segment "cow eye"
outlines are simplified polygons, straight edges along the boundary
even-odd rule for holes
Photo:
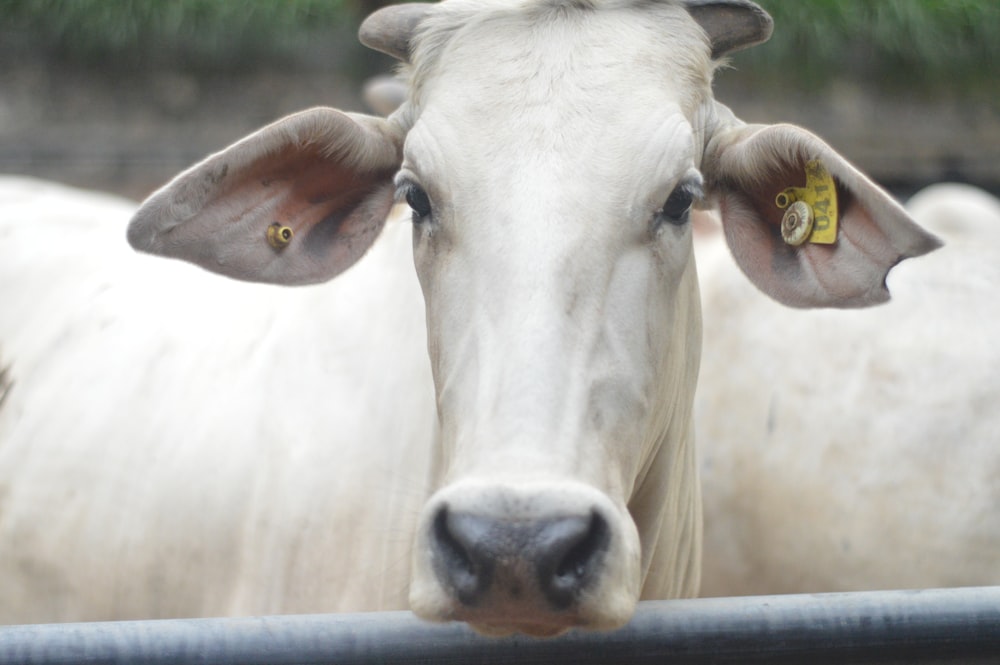
[[[694,196],[689,187],[685,185],[680,185],[673,190],[659,212],[658,217],[664,222],[679,226],[687,222],[689,218],[689,213],[693,202]]]
[[[405,198],[413,213],[413,221],[418,222],[428,217],[431,213],[431,206],[428,195],[422,188],[415,184],[409,184],[406,189],[405,194]]]

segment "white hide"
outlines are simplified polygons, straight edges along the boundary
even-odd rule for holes
[[[432,16],[414,48],[416,93],[401,115],[413,118],[397,183],[426,189],[437,212],[417,230],[414,254],[427,305],[445,460],[444,487],[430,502],[423,519],[429,525],[440,506],[489,512],[490,494],[512,493],[540,514],[594,509],[611,525],[605,573],[572,621],[604,629],[621,623],[641,593],[654,599],[696,594],[700,509],[689,429],[689,408],[697,371],[699,318],[689,227],[665,224],[652,235],[649,222],[677,184],[692,176],[704,140],[689,121],[706,97],[710,65],[701,40],[680,8],[565,12],[545,6],[511,15],[472,3]],[[455,613],[486,625],[497,621],[496,611],[458,608],[432,571],[433,556],[416,557],[411,602],[417,614],[442,617]],[[457,24],[462,29],[444,48],[440,43]],[[672,35],[670,40],[657,39],[652,29]],[[516,57],[495,57],[513,47]],[[516,163],[516,168],[496,169],[498,163]],[[498,110],[485,122],[482,109]],[[431,546],[418,539],[417,554]],[[533,621],[551,621],[540,612]],[[619,33],[609,39],[609,24]]]
[[[688,223],[655,223],[672,190],[706,191],[722,208],[738,263],[758,286],[790,305],[864,306],[888,299],[882,284],[886,270],[902,256],[922,254],[936,245],[922,233],[908,235],[909,221],[874,186],[819,140],[796,127],[745,126],[710,98],[711,61],[692,20],[680,6],[664,4],[545,2],[515,8],[486,1],[435,5],[409,45],[413,63],[410,99],[393,118],[408,129],[397,186],[426,192],[432,211],[415,232],[415,261],[427,303],[430,348],[442,427],[443,485],[425,509],[415,551],[411,605],[421,617],[465,619],[481,628],[542,633],[574,624],[607,629],[628,617],[636,597],[660,598],[692,595],[699,584],[700,501],[691,435],[690,410],[698,359],[700,321]],[[499,592],[480,605],[460,600],[438,569],[438,520],[445,510],[471,510],[495,516],[509,502],[526,503],[531,509],[509,515],[513,520],[554,511],[583,511],[589,502],[611,527],[610,541],[600,577],[571,610],[558,612],[520,600]],[[853,196],[836,249],[790,251],[773,240],[774,192],[799,180],[806,159],[821,158]]]
[[[331,286],[290,291],[238,285],[175,265],[155,266],[109,246],[122,236],[102,226],[90,264],[78,257],[72,229],[50,245],[30,237],[37,225],[3,221],[15,256],[39,247],[39,253],[0,276],[5,289],[41,265],[33,293],[47,293],[46,272],[70,270],[61,308],[39,313],[23,295],[0,331],[15,382],[0,412],[1,543],[0,578],[15,580],[5,608],[14,613],[45,582],[57,590],[34,615],[119,616],[393,608],[405,603],[428,620],[465,620],[483,632],[551,635],[575,626],[608,630],[628,621],[638,599],[693,595],[699,586],[701,521],[691,410],[700,352],[700,315],[688,207],[718,203],[735,258],[750,279],[777,300],[798,306],[861,307],[885,301],[884,275],[898,262],[938,246],[895,203],[818,138],[795,126],[746,126],[711,98],[712,55],[766,39],[771,21],[752,3],[661,3],[572,0],[455,0],[430,7],[408,5],[403,25],[424,17],[416,34],[386,37],[412,60],[408,101],[389,120],[317,108],[285,118],[197,164],[154,193],[137,211],[127,231],[132,246],[247,280],[300,285],[340,276]],[[803,180],[806,162],[819,159],[834,176],[843,199],[837,246],[790,248],[781,243],[774,194]],[[377,243],[395,187],[421,213],[412,225],[390,223]],[[274,223],[295,231],[291,244],[275,248],[266,238]],[[47,342],[29,346],[27,316],[39,317]]]
[[[794,311],[781,307],[754,290],[732,264],[720,236],[699,239],[698,257],[704,316],[704,353],[696,403],[696,426],[704,494],[705,536],[702,594],[734,595],[1000,584],[1000,316],[1000,201],[972,187],[940,184],[918,194],[907,204],[917,221],[945,238],[945,247],[922,260],[898,266],[888,278],[893,300],[882,307],[853,311]]]
[[[405,609],[413,524],[426,495],[435,423],[422,302],[412,267],[409,220],[388,223],[382,240],[362,263],[329,285],[294,289],[248,284],[220,278],[191,266],[135,254],[124,241],[125,227],[136,206],[133,202],[26,179],[0,178],[0,367],[8,365],[14,384],[0,408],[0,623],[386,609]]]

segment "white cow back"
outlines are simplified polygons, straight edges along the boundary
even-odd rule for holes
[[[291,290],[224,280],[187,265],[134,254],[123,239],[134,203],[26,179],[0,179],[0,366],[9,365],[14,383],[0,410],[0,622],[404,608],[406,600],[412,522],[424,499],[435,416],[419,288],[413,275],[408,222],[391,223],[367,259],[333,284]]]
[[[917,220],[946,239],[946,247],[918,262],[900,264],[888,278],[894,300],[876,309],[851,311],[785,309],[755,291],[736,270],[718,239],[708,239],[699,250],[705,326],[705,350],[695,411],[705,502],[705,560],[702,593],[717,595],[1000,584],[1000,413],[994,408],[1000,398],[1000,297],[1000,205],[986,194],[948,186],[916,196],[910,208]]]

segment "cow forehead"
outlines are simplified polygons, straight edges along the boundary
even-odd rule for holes
[[[648,115],[671,100],[689,118],[709,94],[712,66],[706,36],[682,8],[671,3],[607,3],[593,4],[560,0],[513,5],[491,1],[450,0],[429,16],[413,41],[412,99],[417,117],[428,107],[446,108],[449,116],[485,121],[493,133],[507,126],[541,139],[554,133],[573,134],[574,124],[582,128],[595,121],[613,124],[616,119]]]
[[[505,80],[504,71],[513,65],[511,81],[522,82],[524,75],[547,70],[558,72],[567,64],[575,63],[598,81],[602,75],[601,69],[623,65],[641,76],[654,76],[669,69],[674,76],[689,78],[690,84],[705,83],[713,69],[707,36],[680,5],[668,1],[653,3],[642,0],[624,0],[616,2],[585,2],[578,0],[538,0],[531,2],[512,3],[507,0],[448,0],[439,4],[424,20],[411,43],[414,85],[418,94],[424,84],[465,65],[482,79]]]
[[[431,17],[415,41],[411,110],[414,123],[407,139],[404,166],[426,176],[447,175],[450,197],[463,190],[483,195],[482,182],[497,185],[512,204],[521,194],[539,205],[539,195],[582,200],[575,188],[614,183],[618,200],[607,199],[609,205],[632,205],[637,192],[651,191],[654,198],[670,193],[656,189],[658,183],[671,184],[698,161],[698,136],[692,134],[691,118],[710,95],[711,63],[707,42],[700,29],[680,6],[545,2],[512,7],[508,4],[484,9],[482,4],[450,1]],[[481,186],[455,188],[464,179]],[[472,5],[476,12],[462,11]]]

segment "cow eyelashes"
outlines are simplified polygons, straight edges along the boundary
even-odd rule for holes
[[[404,195],[407,203],[413,212],[413,221],[416,223],[428,218],[432,211],[430,201],[426,192],[419,186],[413,183],[409,183],[405,186]]]
[[[693,182],[683,182],[675,187],[662,207],[656,214],[656,224],[668,223],[677,227],[687,223],[690,218],[690,210],[695,199],[701,198],[702,194],[700,184]]]
[[[681,225],[687,222],[689,218],[689,212],[694,200],[694,195],[687,186],[682,185],[674,189],[663,206],[658,212],[658,221],[664,222],[674,225]]]
[[[669,196],[662,209],[661,213],[668,221],[679,221],[685,219],[693,202],[693,197],[692,193],[682,188],[677,188]]]

